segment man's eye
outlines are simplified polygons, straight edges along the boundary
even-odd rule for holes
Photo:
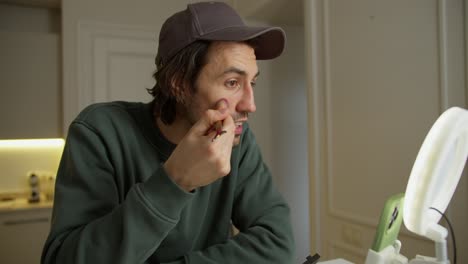
[[[255,82],[257,81],[253,81],[250,83],[252,87],[255,87],[257,83]]]
[[[230,80],[226,82],[226,86],[229,88],[235,88],[239,87],[239,84],[237,80]]]

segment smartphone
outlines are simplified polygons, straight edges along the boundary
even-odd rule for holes
[[[403,217],[404,193],[400,193],[392,196],[387,200],[381,213],[379,222],[371,249],[378,252],[387,247],[394,244],[395,241],[398,237]]]

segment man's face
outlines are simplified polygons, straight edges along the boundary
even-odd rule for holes
[[[195,83],[195,94],[190,99],[185,110],[185,118],[192,124],[199,120],[203,112],[209,109],[214,109],[217,102],[223,98],[227,99],[229,103],[229,110],[236,124],[235,137],[233,145],[239,144],[241,134],[243,129],[243,125],[247,120],[247,114],[255,112],[256,108],[254,98],[253,88],[259,73],[253,48],[244,43],[234,42],[215,42],[210,45],[206,60],[207,64],[202,69]]]

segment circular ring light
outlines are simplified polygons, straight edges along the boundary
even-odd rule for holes
[[[405,193],[405,197],[403,213],[403,218],[405,226],[412,232],[436,241],[446,240],[447,230],[438,224],[441,216],[437,211],[429,209],[433,207],[444,213],[449,204],[460,178],[467,159],[468,151],[468,111],[458,107],[452,107],[444,112],[436,121],[430,130],[422,145],[412,169]]]

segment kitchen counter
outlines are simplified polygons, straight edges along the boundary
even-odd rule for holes
[[[39,202],[31,203],[25,198],[18,198],[14,199],[5,201],[0,201],[0,213],[4,212],[19,211],[38,209],[51,209],[53,205],[53,201],[49,200],[43,200]]]

